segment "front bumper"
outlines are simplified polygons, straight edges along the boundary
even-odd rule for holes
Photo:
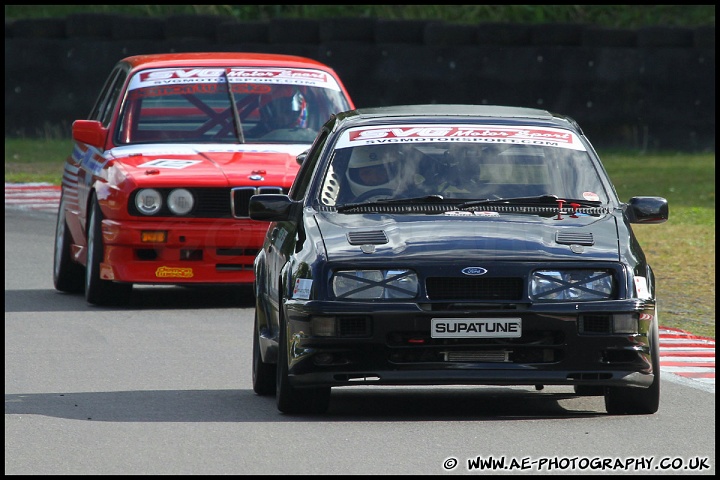
[[[342,313],[336,309],[334,315],[339,319],[348,319],[348,334],[335,337],[313,337],[311,319],[314,314],[328,316],[334,310],[328,305],[304,305],[290,301],[286,303],[289,373],[290,382],[295,386],[394,385],[591,385],[649,387],[654,378],[652,356],[658,353],[650,335],[652,324],[658,321],[653,316],[654,304],[631,301],[604,302],[604,311],[576,313],[574,305],[562,306],[555,311],[500,311],[464,312],[466,318],[520,318],[522,322],[522,336],[518,338],[465,338],[461,339],[431,338],[431,318],[458,317],[458,312],[431,312],[420,309],[385,309],[378,307],[366,312]],[[603,318],[611,318],[610,310],[616,313],[636,313],[640,319],[638,334],[614,334],[601,328]],[[587,321],[593,321],[593,332],[587,333]]]
[[[105,257],[101,265],[101,279],[142,284],[250,284],[254,281],[253,260],[262,246],[267,228],[267,223],[248,220],[193,219],[189,221],[161,221],[157,222],[115,221],[105,219],[102,224]],[[146,231],[160,231],[168,233],[165,243],[146,243],[141,241],[141,233]]]

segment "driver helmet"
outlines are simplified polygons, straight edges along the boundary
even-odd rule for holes
[[[260,115],[264,124],[271,129],[302,128],[307,128],[307,103],[305,98],[297,89],[291,89],[291,91],[283,90],[277,93],[273,92],[271,99],[261,99]]]
[[[358,196],[371,190],[384,189],[395,189],[398,184],[399,163],[401,154],[399,149],[394,146],[383,145],[379,146],[365,146],[355,147],[352,152],[346,173],[348,183],[353,193]]]

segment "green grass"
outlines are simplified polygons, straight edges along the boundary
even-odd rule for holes
[[[607,153],[599,152],[621,200],[626,202],[632,196],[646,195],[667,197],[670,208],[670,219],[662,224],[633,226],[634,230],[657,277],[660,322],[663,326],[683,329],[700,336],[715,338],[715,154],[667,154]],[[64,160],[71,151],[71,140],[30,140],[5,138],[5,182],[46,182],[56,185],[60,184]]]
[[[692,155],[686,154],[642,155],[610,154],[604,155],[600,152],[604,164],[622,201],[627,201],[631,196],[644,195],[662,196],[668,199],[670,214],[668,222],[655,225],[637,225],[633,228],[655,273],[657,281],[660,323],[668,327],[681,328],[697,335],[715,338],[715,154]]]
[[[59,186],[62,176],[64,161],[71,152],[73,144],[72,139],[60,140],[42,140],[5,138],[5,182],[14,183],[44,182]]]

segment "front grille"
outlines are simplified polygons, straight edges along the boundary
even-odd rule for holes
[[[195,200],[194,207],[190,213],[180,218],[249,218],[249,200],[252,195],[259,194],[279,194],[288,193],[288,190],[277,186],[263,186],[258,187],[216,188],[185,188],[191,192]],[[157,188],[163,198],[163,205],[161,209],[154,217],[179,217],[169,211],[167,204],[167,197],[174,188]],[[149,217],[140,213],[135,207],[135,196],[138,192],[134,192],[130,198],[128,210],[131,215]]]
[[[419,347],[390,351],[388,358],[389,362],[397,364],[428,363],[501,363],[524,364],[544,364],[561,362],[565,357],[565,352],[562,346],[545,348],[537,347],[525,347],[508,350],[459,350],[445,351],[432,348],[419,348]]]
[[[509,355],[511,352],[504,350],[498,351],[454,351],[442,352],[445,361],[450,362],[509,362]]]
[[[580,334],[612,334],[612,319],[611,315],[581,315],[578,320],[578,330]]]
[[[565,355],[565,335],[560,331],[533,331],[524,333],[521,338],[470,338],[466,339],[432,338],[425,332],[390,332],[385,340],[388,351],[388,360],[393,363],[400,364],[440,362],[475,363],[481,362],[498,363],[552,363],[562,361]]]
[[[367,317],[349,317],[340,317],[338,320],[338,336],[343,337],[363,337],[371,335],[370,323]]]
[[[429,300],[456,301],[518,301],[523,299],[523,278],[492,278],[488,277],[478,278],[446,277],[429,277],[426,281],[426,289]]]

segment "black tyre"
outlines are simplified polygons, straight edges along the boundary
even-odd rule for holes
[[[102,212],[98,203],[93,200],[90,208],[88,224],[87,266],[85,270],[85,296],[88,303],[100,306],[107,306],[124,305],[128,303],[132,288],[132,284],[123,284],[100,279],[100,265],[104,257],[104,247],[102,241],[102,232],[101,228],[102,218]]]
[[[288,374],[288,345],[286,331],[286,327],[281,317],[279,339],[278,354],[276,392],[277,407],[280,412],[291,414],[316,413],[322,413],[326,412],[329,406],[331,391],[331,387],[301,388],[296,388],[290,385]]]
[[[71,254],[71,249],[72,239],[65,218],[65,200],[61,198],[60,206],[58,212],[55,235],[53,270],[53,280],[55,288],[59,291],[70,293],[82,293],[84,288],[84,268],[80,264],[73,261]]]
[[[276,391],[276,365],[263,362],[260,350],[259,339],[258,317],[256,312],[255,314],[253,340],[252,375],[253,389],[255,393],[262,396],[269,395],[274,395]]]
[[[617,387],[607,387],[605,393],[605,405],[607,413],[617,415],[637,415],[652,414],[656,413],[659,407],[660,389],[660,370],[659,349],[658,318],[656,309],[655,316],[655,322],[650,333],[651,352],[654,377],[652,385],[647,388]]]

